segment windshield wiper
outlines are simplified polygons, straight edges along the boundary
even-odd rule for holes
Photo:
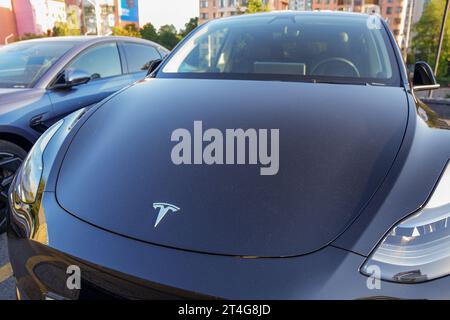
[[[314,83],[318,83],[335,84],[340,84],[359,85],[364,85],[366,86],[371,85],[370,83],[362,81],[356,81],[340,80],[336,80],[312,79],[313,84]]]

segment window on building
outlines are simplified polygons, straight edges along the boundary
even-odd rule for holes
[[[161,59],[161,57],[156,48],[147,45],[132,43],[124,43],[123,46],[128,66],[128,70],[130,73],[146,71],[149,67],[149,62],[154,60]]]
[[[200,3],[200,7],[203,8],[208,8],[208,0],[202,0]]]
[[[386,14],[392,14],[392,7],[387,7],[386,10]]]
[[[202,12],[200,14],[200,19],[205,20],[209,19],[208,18],[208,13]]]
[[[219,6],[220,8],[224,8],[225,6],[225,0],[219,0]]]
[[[397,13],[402,13],[402,9],[404,8],[401,7],[397,7],[396,10]]]
[[[88,49],[79,56],[75,61],[70,64],[70,68],[81,70],[89,74],[94,79],[115,76],[122,74],[121,61],[116,43],[108,43],[106,44],[99,45],[92,48]]]

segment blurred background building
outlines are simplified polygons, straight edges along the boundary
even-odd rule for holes
[[[139,25],[138,0],[0,0],[0,44],[5,44],[23,36],[34,35],[50,34],[57,23],[65,23],[69,29],[80,30],[80,34],[93,34],[106,35],[111,33],[114,26],[122,26],[130,23]]]
[[[312,0],[290,0],[289,3],[289,7],[288,5],[289,10],[302,11],[311,10],[312,8]]]

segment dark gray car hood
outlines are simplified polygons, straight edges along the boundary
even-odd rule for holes
[[[56,192],[60,205],[71,213],[90,223],[126,236],[156,244],[202,252],[244,256],[287,256],[305,254],[321,248],[339,235],[359,213],[385,177],[399,149],[407,122],[407,101],[403,88],[368,86],[256,81],[153,79],[136,85],[115,97],[95,112],[79,131],[68,150],[59,175]],[[261,176],[256,165],[174,165],[171,160],[171,150],[176,143],[171,141],[171,132],[179,127],[192,131],[194,120],[202,120],[204,129],[217,128],[224,132],[228,128],[280,129],[280,167],[277,175]],[[155,229],[154,224],[158,213],[152,203],[170,203],[182,209],[177,213],[169,212]]]

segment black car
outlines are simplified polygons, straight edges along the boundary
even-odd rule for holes
[[[37,142],[15,178],[9,195],[11,207],[8,241],[10,258],[17,284],[19,299],[158,298],[304,299],[322,299],[386,297],[405,298],[450,298],[450,230],[447,223],[450,216],[450,169],[447,165],[450,154],[450,133],[447,123],[414,96],[416,91],[437,89],[438,85],[427,63],[418,62],[411,85],[394,39],[385,22],[374,15],[318,12],[277,12],[220,19],[202,25],[186,39],[146,78],[87,111],[75,112],[50,128]]]

